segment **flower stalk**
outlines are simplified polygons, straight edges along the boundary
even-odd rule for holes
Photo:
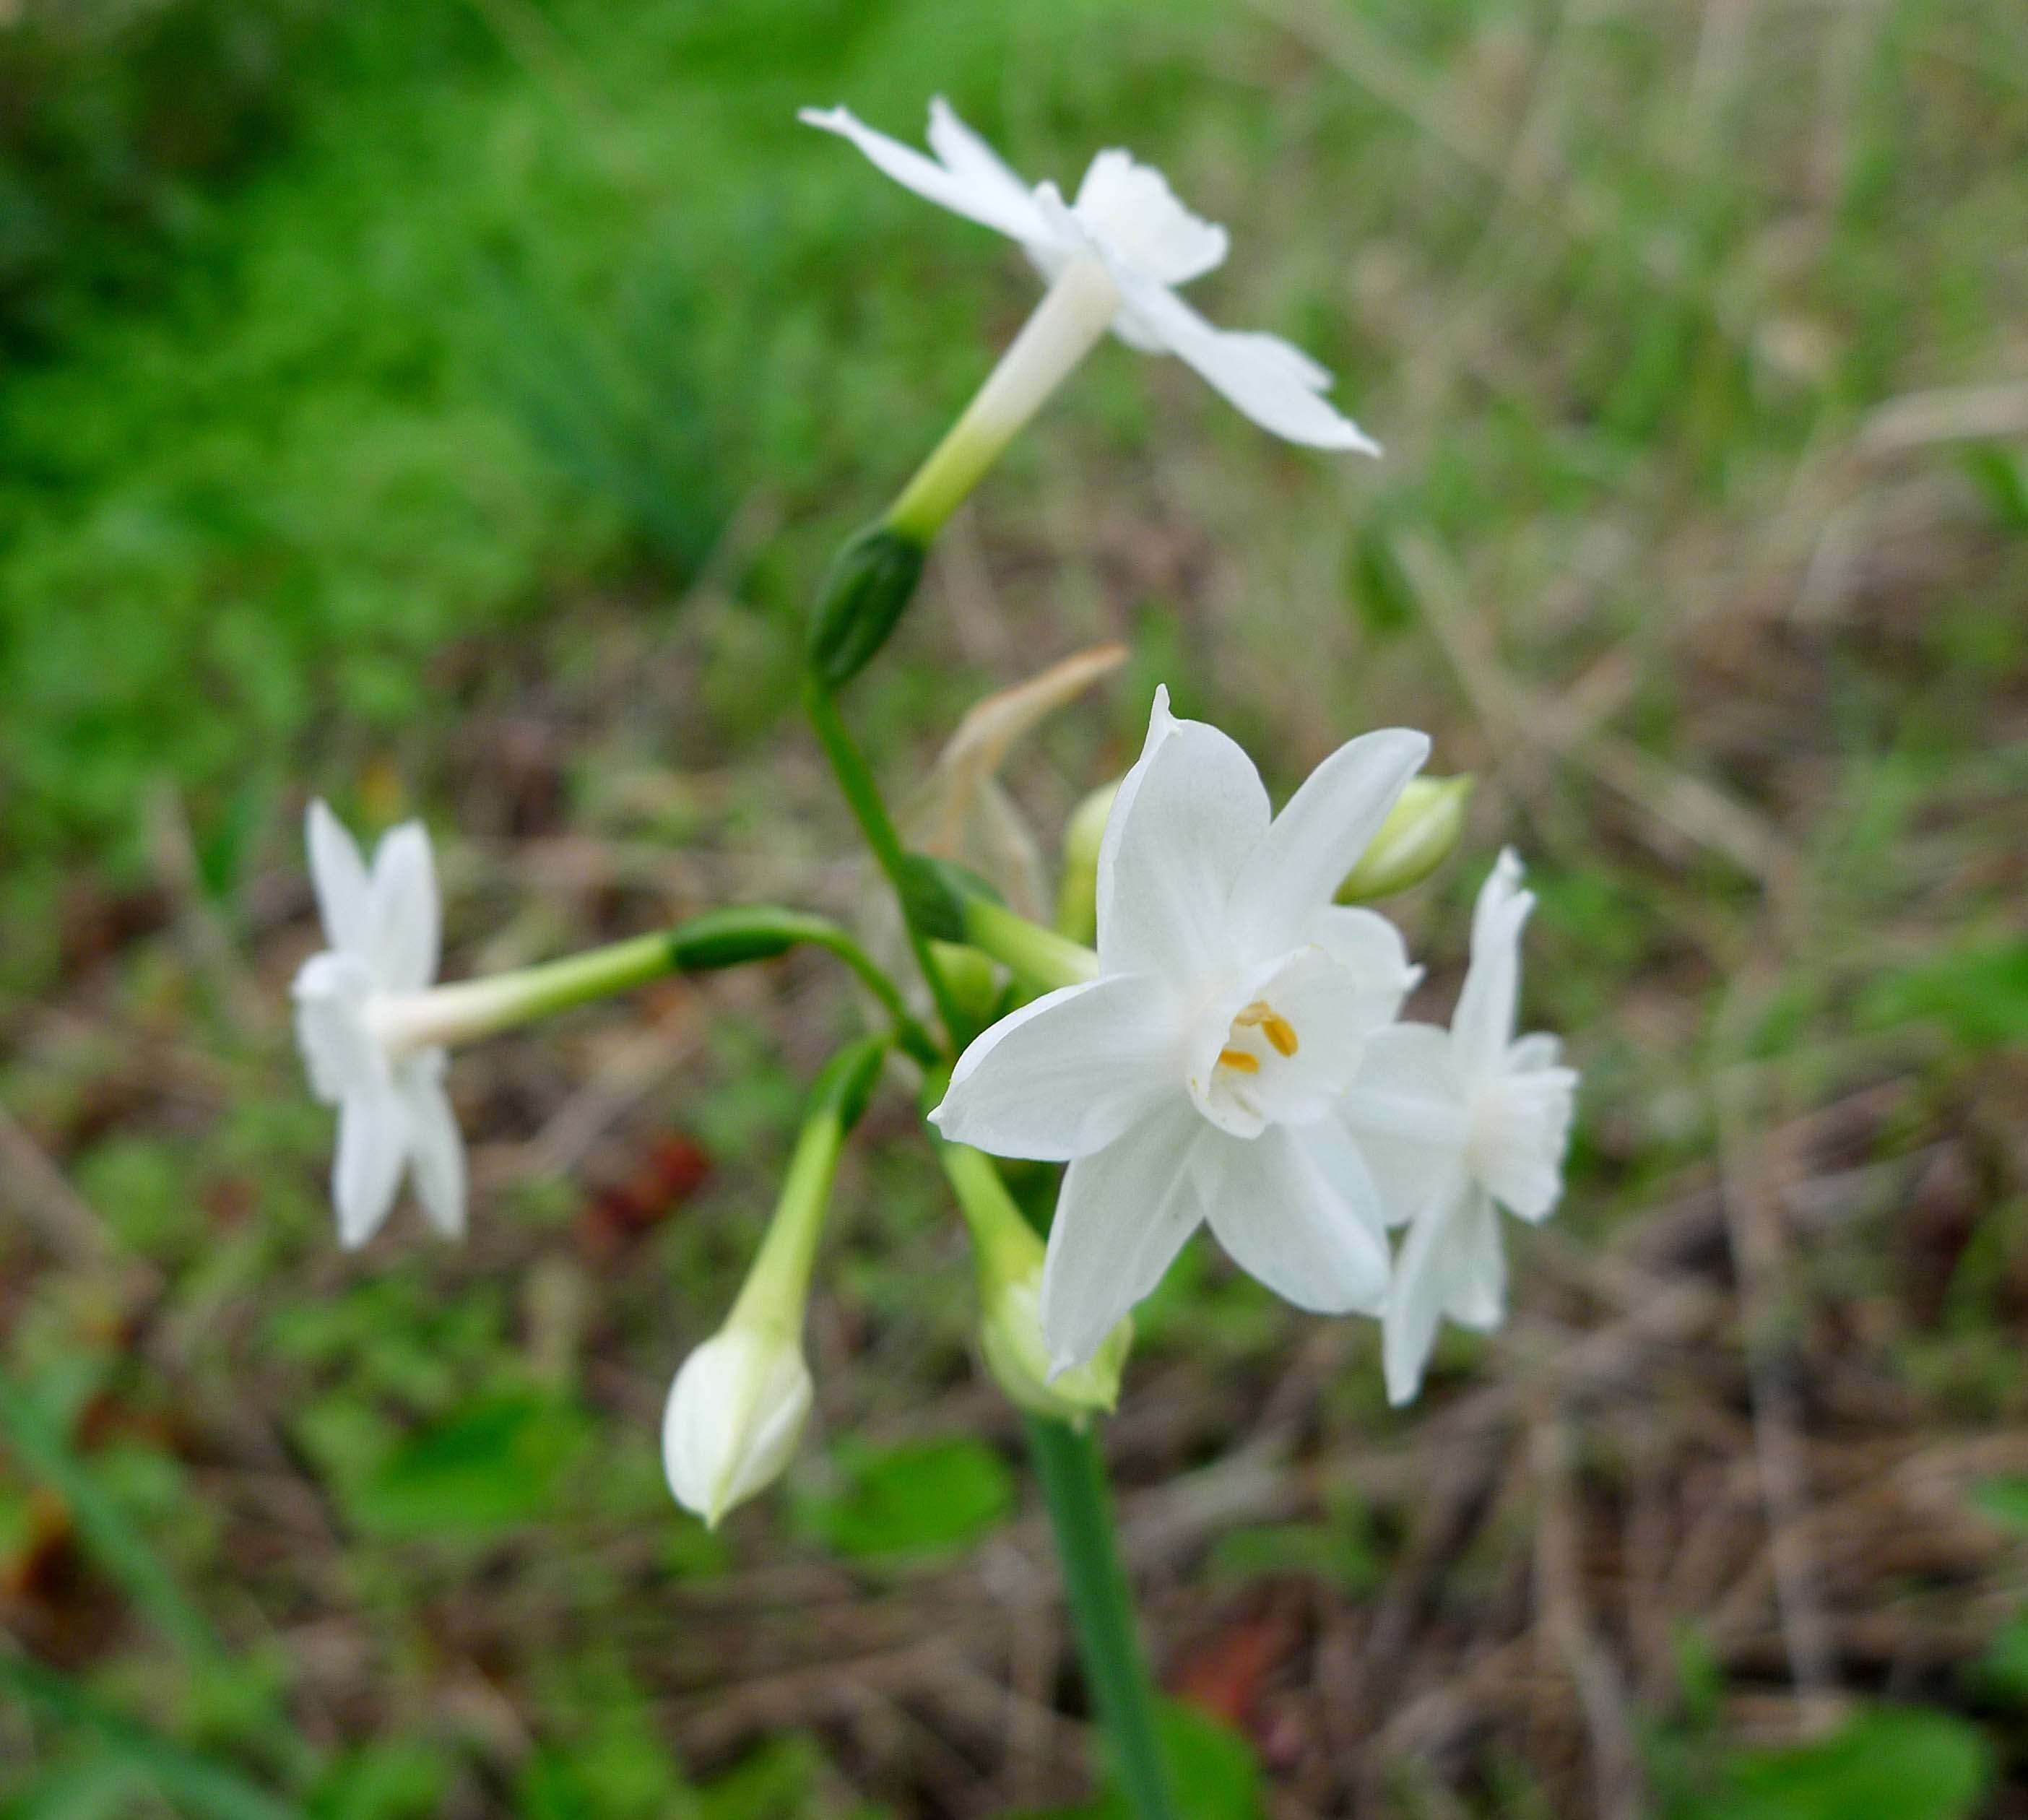
[[[823,917],[772,905],[716,909],[668,930],[633,938],[557,960],[507,973],[375,999],[368,1008],[368,1019],[390,1056],[398,1057],[428,1047],[454,1045],[515,1028],[677,973],[713,971],[778,956],[799,945],[820,946],[845,962],[882,1004],[894,1023],[898,1042],[920,1059],[934,1058],[936,1045],[908,1012],[894,983],[844,929]]]
[[[1102,1459],[1093,1436],[1060,1421],[1031,1415],[1024,1424],[1063,1570],[1067,1596],[1089,1688],[1111,1754],[1113,1773],[1136,1820],[1182,1820],[1157,1728],[1156,1692],[1136,1629],[1131,1591],[1120,1556]]]
[[[843,720],[831,690],[818,674],[806,674],[804,691],[805,708],[843,794],[876,861],[897,897],[910,949],[951,1043],[961,1045],[973,1027],[958,1001],[931,949],[930,941],[910,908],[908,858],[872,771]]]

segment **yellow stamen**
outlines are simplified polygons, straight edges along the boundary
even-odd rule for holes
[[[1219,1064],[1247,1075],[1258,1074],[1260,1065],[1259,1060],[1249,1052],[1234,1048],[1228,1047],[1222,1050],[1218,1057]]]
[[[1294,1056],[1300,1045],[1295,1027],[1264,1001],[1255,1001],[1243,1008],[1234,1019],[1234,1027],[1257,1026],[1275,1050],[1284,1057]]]

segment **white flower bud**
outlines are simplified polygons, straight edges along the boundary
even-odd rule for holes
[[[735,1319],[690,1354],[675,1378],[665,1411],[663,1439],[665,1470],[675,1498],[714,1528],[729,1510],[762,1490],[783,1473],[793,1452],[813,1401],[813,1385],[795,1335],[781,1329]]]

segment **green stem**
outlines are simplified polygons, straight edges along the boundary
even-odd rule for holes
[[[788,1330],[798,1331],[835,1176],[846,1135],[858,1121],[878,1080],[891,1039],[883,1035],[861,1039],[835,1053],[812,1086],[804,1123],[786,1173],[776,1210],[728,1320],[765,1323],[786,1315]]]
[[[517,971],[431,988],[392,1002],[381,1011],[383,1036],[404,1049],[468,1041],[535,1021],[679,973],[706,971],[773,957],[800,944],[823,948],[845,963],[872,993],[893,1021],[897,1041],[920,1061],[934,1060],[942,1051],[909,1012],[895,984],[842,927],[823,917],[773,906],[736,906],[712,911],[676,927]]]
[[[886,1010],[893,1023],[898,1045],[917,1061],[927,1066],[942,1060],[942,1050],[923,1025],[909,1012],[894,981],[843,929],[822,919],[812,918],[814,927],[804,938],[811,945],[825,949],[850,968]]]
[[[806,711],[841,789],[875,859],[896,894],[912,956],[928,987],[948,1037],[953,1046],[961,1044],[969,1025],[931,949],[928,939],[909,912],[904,849],[868,764],[839,714],[835,701],[819,678],[805,675],[804,693]]]
[[[1155,1693],[1137,1633],[1131,1596],[1119,1551],[1102,1463],[1094,1437],[1057,1421],[1031,1415],[1026,1423],[1032,1454],[1049,1511],[1092,1700],[1111,1749],[1113,1771],[1136,1820],[1178,1820],[1179,1813],[1156,1729]]]

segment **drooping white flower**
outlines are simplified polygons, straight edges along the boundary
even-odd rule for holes
[[[1245,414],[1270,431],[1299,444],[1379,454],[1379,447],[1327,399],[1331,375],[1293,345],[1271,334],[1220,330],[1178,295],[1176,288],[1220,265],[1228,249],[1227,231],[1196,216],[1177,199],[1161,172],[1115,148],[1096,154],[1071,203],[1050,180],[1030,187],[938,97],[930,104],[929,156],[869,128],[844,108],[801,110],[803,121],[849,139],[884,173],[934,202],[1014,239],[1056,293],[1068,275],[1088,280],[1082,307],[1069,312],[1090,336],[1049,376],[1045,392],[1106,327],[1134,349],[1178,356]],[[1040,397],[1019,401],[1031,412]]]
[[[1577,1071],[1560,1064],[1557,1039],[1540,1033],[1515,1038],[1521,934],[1535,898],[1520,887],[1522,865],[1512,850],[1504,852],[1480,892],[1475,913],[1471,963],[1449,1030],[1403,1023],[1375,1037],[1341,1112],[1397,1215],[1410,1221],[1383,1315],[1385,1369],[1390,1400],[1399,1405],[1416,1396],[1439,1326],[1444,1318],[1482,1331],[1497,1326],[1504,1316],[1505,1272],[1497,1208],[1534,1223],[1548,1217],[1562,1195],[1562,1163],[1574,1115]]]
[[[934,1120],[946,1137],[990,1152],[1069,1162],[1049,1245],[1041,1297],[1044,1336],[1059,1370],[1088,1360],[1120,1315],[1153,1289],[1187,1236],[1205,1221],[1238,1263],[1287,1300],[1314,1311],[1379,1311],[1390,1279],[1382,1196],[1336,1110],[1357,1073],[1370,1036],[1390,1023],[1415,978],[1397,931],[1375,912],[1334,904],[1332,896],[1429,750],[1423,734],[1395,729],[1356,738],[1323,763],[1276,816],[1252,761],[1216,728],[1174,718],[1158,690],[1144,752],[1122,783],[1101,850],[1097,900],[1097,978],[1051,993],[999,1022],[966,1050]]]
[[[715,1529],[727,1511],[769,1485],[786,1469],[813,1403],[813,1382],[793,1330],[735,1317],[686,1358],[673,1382],[665,1410],[663,1437],[665,1471],[675,1498]]]
[[[321,800],[308,811],[307,835],[313,881],[329,948],[306,960],[293,983],[297,1035],[316,1098],[340,1108],[332,1186],[341,1242],[349,1248],[364,1245],[384,1223],[406,1167],[413,1169],[418,1197],[431,1226],[446,1237],[460,1236],[465,1223],[466,1171],[464,1145],[442,1082],[446,1052],[417,1011],[424,1006],[439,960],[440,904],[429,838],[420,823],[410,822],[390,831],[380,842],[369,874],[357,844]]]

